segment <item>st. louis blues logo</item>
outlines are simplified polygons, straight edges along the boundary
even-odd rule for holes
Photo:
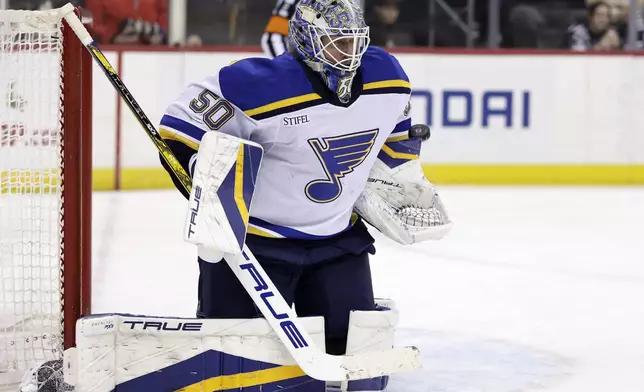
[[[308,142],[316,154],[326,174],[327,178],[314,180],[308,183],[305,189],[305,193],[310,200],[319,203],[324,203],[331,202],[338,198],[342,192],[342,184],[340,180],[361,164],[371,151],[378,133],[377,129],[340,136],[317,139],[309,139]]]

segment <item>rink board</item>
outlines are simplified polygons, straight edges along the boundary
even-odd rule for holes
[[[528,165],[434,165],[424,164],[424,170],[427,177],[437,184],[470,184],[493,185],[528,185],[532,184],[543,185],[551,184],[568,185],[590,185],[594,184],[613,185],[627,185],[644,184],[644,165],[629,166],[609,165],[554,165],[548,166]],[[166,171],[159,168],[154,169],[123,169],[121,172],[120,189],[162,189],[174,187]],[[114,190],[114,172],[108,169],[96,169],[94,173],[94,190]]]
[[[644,90],[633,87],[644,84],[644,56],[628,55],[587,55],[510,53],[462,53],[453,52],[401,53],[395,54],[413,82],[412,117],[414,123],[429,123],[432,129],[432,138],[423,145],[421,158],[429,179],[438,184],[644,184],[644,134],[641,130],[639,102],[644,102]],[[95,69],[93,94],[94,189],[155,189],[172,187],[171,181],[161,167],[154,147],[100,70]],[[253,51],[224,51],[220,48],[202,48],[196,51],[162,50],[136,50],[107,46],[106,55],[153,123],[158,123],[165,109],[189,83],[200,80],[233,61],[261,54]],[[0,166],[0,174],[8,169]]]

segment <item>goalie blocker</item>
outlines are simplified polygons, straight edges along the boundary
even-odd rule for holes
[[[198,153],[191,158],[190,170],[192,178],[192,188],[190,196],[190,210],[186,217],[184,239],[188,242],[199,246],[201,252],[207,252],[210,259],[221,259],[224,253],[240,254],[245,242],[249,217],[249,212],[264,149],[259,144],[222,133],[213,131],[203,135]]]
[[[233,390],[251,392],[271,390],[288,390],[294,392],[323,392],[332,385],[339,391],[381,391],[387,386],[388,376],[338,383],[327,383],[310,378],[300,368],[264,319],[236,319],[220,320],[141,317],[118,314],[85,317],[77,322],[77,347],[65,352],[64,374],[65,382],[79,391],[107,392],[116,390],[120,392],[162,391],[202,391]],[[398,314],[392,301],[387,301],[375,311],[351,311],[346,353],[353,354],[393,347],[393,333],[398,320]],[[324,348],[324,323],[322,317],[307,317],[300,320],[317,346]],[[53,377],[49,381],[51,386],[61,382]],[[40,388],[48,386],[41,383]]]

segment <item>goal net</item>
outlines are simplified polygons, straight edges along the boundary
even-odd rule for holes
[[[62,358],[63,349],[73,345],[74,325],[79,316],[89,312],[89,281],[91,169],[90,89],[91,81],[91,63],[84,49],[61,20],[56,11],[32,11],[0,10],[0,386],[14,385],[21,380],[26,371],[49,360]]]

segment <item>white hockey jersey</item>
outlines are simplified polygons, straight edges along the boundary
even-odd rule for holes
[[[333,236],[349,228],[356,219],[351,210],[367,182],[368,175],[376,159],[381,159],[392,167],[418,157],[420,144],[405,142],[411,123],[409,115],[410,82],[395,58],[379,48],[368,48],[354,81],[351,101],[344,105],[323,85],[320,78],[308,67],[288,53],[271,60],[260,58],[242,60],[222,69],[217,74],[190,86],[167,110],[161,121],[160,132],[187,168],[205,131],[218,131],[254,141],[262,145],[265,151],[250,211],[248,234],[281,238],[316,239]]]

